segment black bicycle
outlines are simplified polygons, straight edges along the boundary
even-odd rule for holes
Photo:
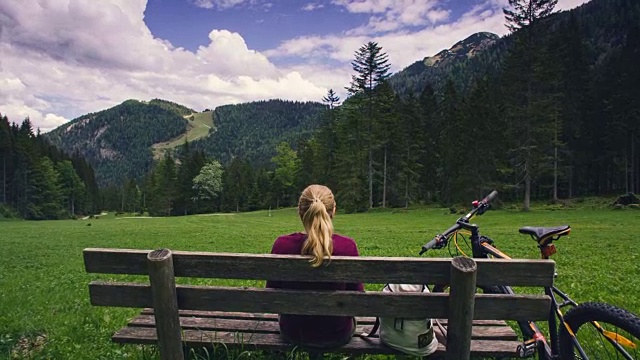
[[[524,340],[517,350],[520,357],[529,357],[538,354],[538,359],[548,360],[555,359],[568,360],[581,359],[585,360],[616,359],[625,359],[636,360],[640,359],[640,318],[627,310],[605,303],[594,302],[578,303],[556,287],[551,285],[543,290],[551,299],[552,310],[549,315],[549,341],[543,334],[535,322],[518,321]],[[439,249],[449,246],[450,253],[455,252],[467,256],[460,246],[460,239],[470,244],[473,258],[491,258],[510,259],[510,257],[496,248],[492,239],[480,234],[478,226],[469,222],[473,217],[484,214],[490,208],[490,203],[498,194],[494,191],[482,200],[473,202],[473,209],[443,233],[437,235],[422,248],[420,255],[431,249]],[[550,227],[524,227],[519,229],[520,233],[530,235],[537,243],[542,259],[549,259],[557,250],[553,242],[570,233],[571,229],[568,225]],[[494,286],[482,289],[485,293],[514,294],[513,288],[506,286]],[[445,286],[435,285],[432,291],[440,292],[445,290]],[[563,311],[566,306],[572,307],[563,315]]]

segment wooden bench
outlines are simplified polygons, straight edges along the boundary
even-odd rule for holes
[[[148,275],[149,283],[93,281],[88,285],[92,305],[143,308],[143,312],[111,338],[115,343],[158,344],[162,359],[183,359],[184,347],[205,347],[223,343],[226,348],[240,347],[244,350],[291,350],[293,346],[283,341],[279,334],[276,313],[358,316],[358,335],[364,328],[370,328],[376,317],[420,317],[442,319],[447,328],[448,347],[440,346],[436,354],[454,360],[467,359],[471,356],[490,357],[516,357],[517,335],[503,320],[545,320],[550,310],[550,299],[544,295],[499,295],[475,294],[476,286],[508,285],[513,286],[549,286],[553,284],[554,262],[550,260],[491,260],[460,258],[333,257],[327,267],[311,268],[306,257],[291,255],[246,254],[193,252],[161,250],[84,249],[85,270],[90,273]],[[175,277],[256,280],[358,282],[369,284],[402,283],[427,284],[450,284],[450,293],[388,293],[378,292],[291,290],[241,286],[237,287],[176,285]],[[378,337],[363,338],[356,335],[348,345],[325,351],[347,354],[400,354],[382,343]]]

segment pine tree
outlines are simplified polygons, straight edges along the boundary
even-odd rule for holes
[[[514,33],[514,43],[507,58],[504,73],[505,86],[509,87],[509,101],[506,109],[510,127],[510,137],[514,142],[510,150],[513,166],[519,169],[522,175],[518,182],[522,181],[525,185],[523,210],[528,211],[530,206],[531,190],[532,182],[537,175],[545,159],[546,142],[548,138],[549,120],[556,116],[552,98],[545,96],[544,81],[549,79],[541,78],[540,74],[549,59],[543,55],[545,51],[538,29],[540,20],[552,13],[558,0],[508,0],[513,10],[503,9],[505,16],[507,28]]]
[[[76,205],[79,199],[84,198],[86,192],[85,185],[80,178],[73,167],[71,161],[67,160],[58,163],[55,165],[60,176],[60,181],[62,193],[63,201],[67,206],[68,211],[73,218],[76,214]]]
[[[30,174],[29,185],[30,189],[27,200],[26,217],[30,219],[41,220],[45,219],[50,220],[59,218],[63,209],[63,195],[60,182],[59,174],[56,170],[52,161],[47,157],[41,157],[36,163]]]
[[[8,193],[9,189],[9,182],[12,177],[13,169],[11,160],[13,156],[12,151],[12,138],[13,138],[10,125],[7,117],[0,114],[0,169],[1,173],[0,177],[1,187],[1,197],[0,199],[3,204],[7,204],[9,199]]]
[[[329,89],[326,96],[322,98],[322,101],[328,105],[330,111],[331,110],[332,110],[339,104],[340,98],[335,92],[333,89]]]
[[[434,89],[430,84],[427,84],[421,93],[418,100],[420,112],[419,132],[421,138],[418,157],[420,166],[419,181],[422,185],[419,198],[423,201],[428,202],[434,200],[435,194],[439,193],[440,183],[438,172],[438,147],[439,139],[438,130],[440,127],[440,118],[438,112],[438,104]]]
[[[512,33],[532,25],[540,19],[545,17],[551,14],[557,4],[557,0],[508,0],[510,6],[513,10],[504,8],[503,12],[507,21],[506,26]]]
[[[390,76],[389,69],[388,56],[376,42],[369,42],[357,50],[355,54],[355,60],[351,62],[353,70],[357,73],[352,78],[350,85],[347,89],[350,94],[353,95],[353,101],[358,104],[362,114],[361,121],[357,121],[355,125],[356,137],[356,146],[363,149],[368,156],[367,165],[367,175],[369,199],[369,208],[372,208],[374,204],[373,194],[374,166],[373,151],[375,146],[372,142],[372,135],[374,126],[375,98],[374,89],[382,82]],[[361,125],[364,121],[366,134],[361,134]]]

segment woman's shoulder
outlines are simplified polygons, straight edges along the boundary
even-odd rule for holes
[[[346,255],[357,255],[357,246],[355,240],[349,237],[342,235],[333,233],[333,237],[334,249],[334,255],[336,251],[340,253]]]
[[[355,244],[355,240],[347,236],[336,233],[334,233],[333,236],[334,243],[336,241],[342,241]]]
[[[272,254],[293,254],[298,253],[302,243],[304,242],[305,234],[298,232],[279,236],[275,241],[272,248]]]
[[[295,239],[304,238],[305,236],[305,234],[300,232],[289,233],[291,234],[280,235],[277,239],[277,240],[282,239]]]

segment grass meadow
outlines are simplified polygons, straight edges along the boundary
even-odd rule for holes
[[[166,142],[159,143],[152,146],[153,152],[156,159],[162,158],[166,149],[170,149],[184,145],[186,139],[190,142],[208,135],[209,131],[213,126],[213,115],[211,110],[199,113],[195,113],[187,117],[188,122],[187,125],[187,132]]]
[[[194,216],[166,218],[124,218],[107,215],[98,219],[58,221],[0,221],[0,358],[44,359],[153,359],[158,357],[153,347],[123,346],[111,343],[110,336],[138,312],[134,309],[93,307],[89,304],[87,283],[98,276],[85,274],[81,250],[88,247],[106,247],[140,249],[169,248],[175,250],[263,253],[269,252],[273,241],[280,234],[302,229],[294,209],[228,215]],[[511,210],[491,211],[473,221],[481,226],[481,232],[495,240],[498,247],[514,257],[536,258],[540,255],[533,241],[517,231],[520,226],[547,226],[570,224],[573,229],[570,236],[561,238],[557,244],[558,252],[553,258],[557,263],[558,273],[556,284],[578,301],[605,301],[640,314],[640,210],[587,209],[552,210],[539,207],[528,213]],[[461,215],[453,215],[446,209],[413,209],[404,210],[375,211],[364,214],[338,214],[335,220],[336,231],[356,239],[362,256],[416,256],[422,244],[451,225]],[[450,256],[446,249],[431,252],[428,256]]]

